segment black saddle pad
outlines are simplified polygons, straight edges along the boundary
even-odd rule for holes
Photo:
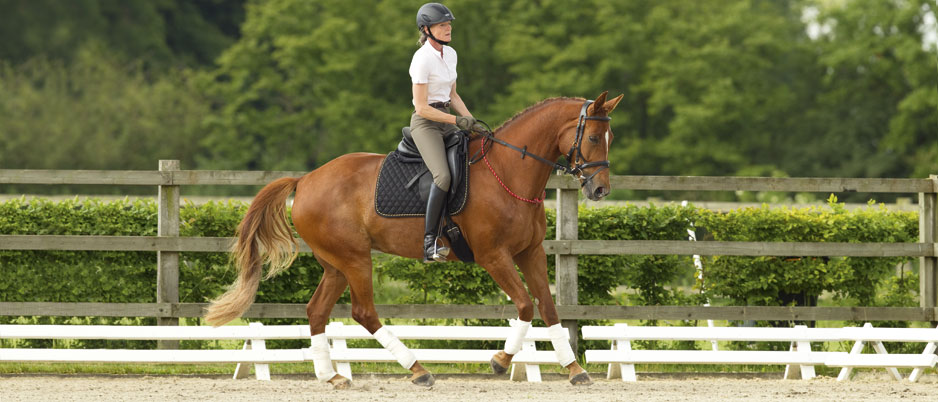
[[[381,166],[378,177],[375,193],[375,210],[381,216],[390,218],[405,217],[423,217],[426,211],[427,197],[432,180],[432,176],[422,160],[416,160],[402,156],[400,152],[395,151],[388,154]],[[462,174],[451,174],[455,178],[459,178],[458,182],[452,183],[447,202],[447,211],[450,216],[459,214],[465,207],[469,189],[468,170],[468,158],[463,154],[456,165],[462,170]]]

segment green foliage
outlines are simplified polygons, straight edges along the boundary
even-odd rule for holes
[[[729,298],[732,305],[780,305],[791,295],[817,296],[824,291],[835,293],[838,304],[868,306],[913,306],[917,304],[918,277],[911,271],[894,275],[896,266],[909,258],[716,257],[704,259],[704,281],[692,289],[677,285],[691,283],[697,272],[688,256],[611,255],[579,257],[579,303],[585,305],[623,304],[638,305],[700,305],[708,298]],[[916,242],[917,220],[914,213],[888,211],[881,205],[849,212],[832,197],[828,208],[796,209],[746,208],[723,214],[688,206],[665,205],[579,208],[579,240],[685,240],[688,227],[704,228],[715,241],[852,242]],[[156,255],[148,252],[24,251],[0,251],[0,300],[7,302],[83,302],[150,303],[155,301]],[[155,236],[158,211],[153,201],[54,201],[20,198],[0,203],[0,234]],[[394,256],[376,258],[375,272],[379,282],[403,283],[407,288],[389,299],[396,303],[435,304],[511,304],[482,267],[467,263],[426,264]],[[180,302],[206,302],[222,293],[235,278],[227,253],[181,253]],[[255,301],[265,303],[305,303],[310,298],[323,271],[312,255],[303,254],[281,276],[262,282]],[[180,212],[181,236],[232,237],[246,210],[246,204],[231,202],[196,205],[186,201]],[[153,323],[153,318],[51,317],[0,317],[0,321],[27,323]],[[83,347],[152,347],[150,343],[82,341],[76,344]],[[452,322],[465,325],[501,325],[501,320],[456,320]],[[548,239],[554,237],[555,210],[548,210]],[[267,324],[297,324],[306,320],[264,319]],[[23,345],[49,346],[49,341],[24,341]],[[634,290],[623,300],[613,296],[624,289]],[[276,342],[280,346],[302,346],[300,341]],[[191,342],[185,347],[200,347],[203,343]],[[347,292],[339,303],[349,303]],[[549,277],[555,278],[551,263]],[[908,325],[898,322],[883,325]]]
[[[840,2],[816,0],[808,2],[820,12],[816,20],[829,30],[813,42],[819,56],[815,62],[822,73],[815,104],[805,115],[806,120],[812,120],[816,131],[826,133],[824,139],[813,138],[809,131],[793,133],[792,139],[816,147],[801,147],[802,157],[793,156],[792,163],[808,163],[816,176],[836,175],[850,177],[887,177],[914,174],[923,177],[938,170],[938,144],[934,131],[938,124],[938,75],[936,71],[936,43],[923,43],[925,33],[936,28],[923,26],[928,13],[934,16],[938,8],[934,1],[916,0],[898,2],[871,0]],[[836,160],[829,158],[832,154],[842,155]]]
[[[911,260],[911,258],[818,257],[788,256],[784,257],[749,257],[715,256],[705,266],[706,289],[717,295],[731,298],[737,305],[780,305],[779,294],[819,296],[824,291],[834,292],[839,297],[852,299],[857,305],[866,306],[873,305],[877,287],[893,273],[896,265]],[[915,213],[887,211],[883,205],[869,207],[863,210],[849,212],[832,196],[829,208],[773,209],[768,207],[739,209],[723,214],[706,212],[700,215],[697,225],[705,228],[719,241],[838,242],[913,242],[917,240],[917,217]]]
[[[1,0],[0,5],[0,37],[5,38],[0,44],[0,59],[17,63],[24,62],[38,55],[60,61],[71,61],[82,47],[93,42],[98,43],[126,60],[138,59],[149,65],[162,68],[183,64],[210,64],[217,55],[237,38],[239,25],[243,19],[242,0],[213,0],[194,2],[182,0],[76,0],[65,2],[54,0]]]
[[[180,159],[184,166],[194,167],[198,148],[193,146],[201,136],[201,120],[208,108],[187,73],[170,72],[151,80],[139,64],[123,62],[109,55],[100,47],[90,47],[78,52],[74,61],[68,65],[42,57],[14,66],[0,61],[0,90],[5,94],[0,101],[0,168],[93,169],[122,169],[155,170],[158,159]],[[6,186],[5,191],[20,191],[18,186]]]
[[[579,257],[580,272],[579,276],[580,290],[579,297],[581,304],[609,304],[613,302],[612,293],[618,286],[627,286],[637,290],[637,294],[630,298],[630,302],[639,305],[662,305],[683,304],[684,296],[677,289],[667,289],[683,273],[687,273],[687,268],[693,268],[688,256],[641,255],[597,256],[587,255]],[[670,205],[662,207],[651,205],[645,208],[630,205],[623,207],[595,208],[580,207],[578,220],[579,240],[687,240],[687,230],[697,212],[695,208]]]
[[[0,300],[26,302],[82,302],[151,303],[156,301],[156,254],[150,252],[78,251],[0,251]],[[58,203],[40,199],[14,199],[0,204],[0,234],[155,236],[157,228],[157,205],[151,201],[121,201],[113,202],[68,200]],[[182,253],[180,257],[180,303],[206,303],[221,294],[236,277],[227,253]],[[323,271],[312,255],[305,254],[298,258],[291,268],[272,280],[262,282],[255,301],[266,303],[304,303],[308,301]],[[228,202],[199,205],[187,204],[180,210],[181,236],[231,237],[246,210],[246,204]],[[156,323],[154,318],[123,319],[96,317],[66,318],[60,317],[25,318],[26,322],[51,323]],[[266,323],[297,323],[303,320],[259,320]],[[0,317],[0,321],[24,322],[24,318]],[[152,347],[149,342],[126,344],[135,347]],[[101,343],[81,340],[80,345],[93,346]],[[125,344],[110,342],[106,345],[116,346]]]
[[[401,298],[398,302],[406,304],[489,304],[508,303],[499,288],[484,269],[478,265],[459,262],[451,262],[440,264],[425,264],[417,260],[396,257],[392,257],[375,268],[377,274],[398,281],[405,281],[412,293]]]
[[[459,92],[475,116],[495,125],[536,102],[551,96],[594,97],[603,90],[626,95],[610,122],[616,138],[610,151],[613,173],[637,174],[883,177],[921,177],[938,172],[938,80],[935,43],[922,43],[935,28],[926,24],[937,10],[934,1],[723,0],[695,1],[543,1],[537,2],[454,0],[447,3],[455,15],[452,46],[459,52]],[[156,0],[77,0],[69,2],[0,0],[0,93],[0,168],[152,169],[156,159],[182,159],[184,168],[267,169],[301,170],[314,168],[346,152],[390,152],[412,111],[408,67],[418,39],[413,20],[418,4],[405,0],[330,1]],[[3,189],[17,193],[22,185]]]

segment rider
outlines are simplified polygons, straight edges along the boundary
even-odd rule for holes
[[[451,183],[451,178],[445,154],[443,138],[461,129],[482,132],[485,128],[475,120],[456,90],[456,79],[457,53],[450,45],[453,15],[447,7],[439,3],[426,3],[417,11],[416,22],[421,35],[418,43],[421,47],[415,52],[409,70],[412,81],[413,102],[415,109],[410,121],[411,135],[433,179],[425,216],[424,262],[444,261],[450,249],[437,246],[441,215]],[[449,113],[451,107],[459,116]]]

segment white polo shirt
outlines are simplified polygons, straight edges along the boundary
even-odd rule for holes
[[[442,58],[440,52],[433,48],[428,37],[427,42],[415,52],[409,71],[413,84],[428,84],[428,103],[443,102],[450,101],[451,89],[457,78],[456,68],[457,64],[457,52],[451,47],[444,45]]]

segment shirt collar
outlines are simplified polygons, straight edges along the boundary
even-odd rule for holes
[[[434,40],[432,39],[428,37],[426,41],[423,46],[426,50],[439,57],[441,57],[441,52],[436,50],[432,45],[430,41]],[[446,45],[442,45],[442,48],[445,55]]]

